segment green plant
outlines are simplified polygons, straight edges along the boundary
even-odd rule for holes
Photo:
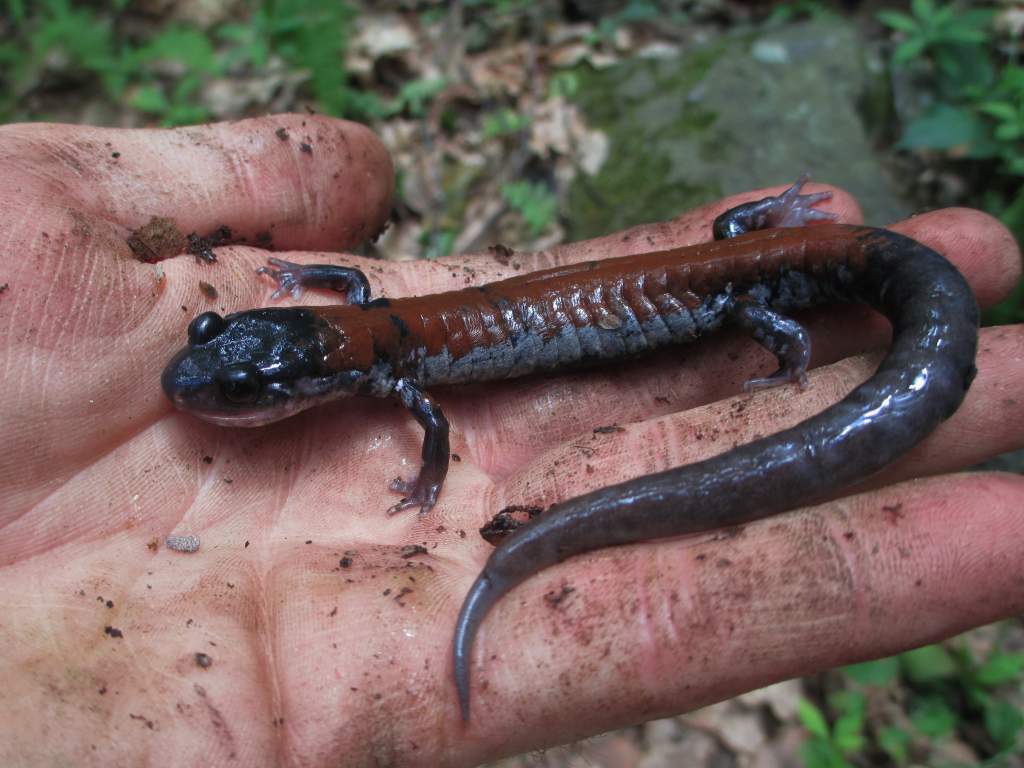
[[[310,88],[321,109],[329,114],[363,118],[384,114],[387,110],[377,97],[351,88],[344,65],[344,50],[356,12],[346,3],[335,0],[251,0],[241,20],[207,31],[181,23],[147,36],[145,29],[120,23],[127,1],[116,0],[100,11],[65,0],[42,0],[36,3],[5,0],[13,39],[0,41],[0,118],[32,116],[17,113],[20,98],[39,84],[48,73],[58,70],[82,85],[94,81],[111,103],[128,103],[165,124],[191,123],[207,119],[210,113],[200,98],[203,87],[212,80],[242,69],[261,70],[275,57],[289,69],[307,73]],[[401,91],[392,110],[422,109],[424,84],[414,82]]]
[[[995,11],[990,8],[976,8],[954,4],[938,4],[932,0],[912,0],[909,14],[892,10],[878,11],[878,19],[903,37],[892,53],[894,67],[912,67],[927,75],[932,97],[927,107],[905,126],[899,145],[906,149],[944,151],[952,161],[977,164],[980,174],[992,179],[989,192],[980,200],[986,209],[1003,220],[1020,239],[1024,239],[1024,93],[1024,68],[999,52],[992,27]],[[1009,322],[1024,320],[1024,292],[1018,289],[1013,298],[987,315],[988,321]],[[996,173],[980,170],[991,165]]]
[[[272,54],[280,57],[289,68],[308,72],[313,93],[321,109],[331,115],[363,118],[375,115],[380,107],[376,98],[368,98],[350,87],[344,64],[345,45],[357,12],[343,0],[261,0],[243,22],[221,26],[218,37],[233,44],[226,54],[226,62],[234,66],[242,64],[258,69],[265,66]]]
[[[483,121],[483,133],[485,138],[492,138],[517,134],[530,126],[530,116],[508,108],[485,114]]]
[[[632,23],[659,22],[685,23],[686,17],[679,9],[677,4],[655,0],[630,0],[624,7],[613,13],[603,15],[598,22],[593,32],[588,35],[587,40],[588,44],[607,43],[613,40],[618,29],[624,25]]]
[[[1024,682],[1024,654],[997,650],[984,660],[978,660],[964,643],[952,654],[940,646],[929,646],[901,655],[901,663],[904,674],[915,686],[916,694],[911,711],[911,720],[917,730],[927,736],[942,737],[952,732],[962,720],[958,713],[980,715],[987,734],[998,752],[1005,752],[1015,747],[1024,721],[1024,715],[1004,698],[996,695],[1001,687]]]
[[[524,10],[530,7],[532,0],[464,0],[464,5],[468,8],[479,8],[491,12],[504,13]]]
[[[557,209],[557,201],[554,195],[548,187],[540,183],[533,183],[526,181],[503,183],[501,190],[506,201],[512,209],[519,213],[527,225],[531,237],[535,237],[545,230],[553,220]]]
[[[990,35],[988,29],[993,17],[993,11],[986,9],[962,9],[952,5],[939,6],[932,0],[911,0],[911,15],[891,10],[878,11],[878,18],[885,24],[907,35],[893,53],[894,63],[905,64],[926,53],[932,56],[939,68],[948,76],[957,77],[961,74],[963,63],[962,54],[972,55],[960,47],[988,42]]]
[[[549,95],[552,97],[562,97],[566,99],[570,99],[578,93],[580,85],[580,79],[576,72],[569,70],[552,74],[549,79],[548,88]]]
[[[222,74],[222,62],[218,59],[213,46],[205,35],[197,30],[182,26],[174,26],[160,33],[135,51],[130,58],[136,63],[140,78],[144,84],[139,85],[131,98],[132,105],[141,111],[158,116],[167,125],[177,125],[201,122],[209,117],[209,110],[195,97],[207,78]],[[179,72],[178,78],[170,77],[164,83],[159,74],[164,71]]]
[[[30,36],[24,41],[20,51],[23,56],[9,75],[16,84],[23,84],[38,76],[48,59],[55,59],[66,72],[78,69],[98,75],[109,96],[119,94],[128,74],[129,64],[124,58],[115,39],[111,21],[99,16],[88,8],[73,8],[68,0],[45,0],[38,5],[39,17],[34,19]],[[29,20],[23,7],[11,15],[16,19]]]
[[[828,695],[826,712],[807,701],[801,702],[799,717],[809,736],[800,751],[806,768],[846,768],[854,761],[876,763],[868,754],[884,754],[894,766],[909,765],[911,744],[925,744],[968,733],[978,735],[976,723],[980,723],[987,743],[983,745],[990,753],[986,764],[995,766],[1018,748],[1024,716],[1004,695],[1009,687],[1024,690],[1024,653],[995,650],[984,659],[976,658],[964,641],[950,651],[943,645],[926,646],[897,656],[843,668],[846,688]],[[898,685],[906,692],[903,698],[904,714],[895,723],[871,722],[864,709],[869,689]]]
[[[420,239],[420,243],[422,247],[421,257],[427,259],[434,259],[443,257],[450,254],[454,245],[457,232],[449,228],[442,228],[436,230],[424,232]]]
[[[382,111],[382,116],[390,116],[404,112],[408,112],[412,117],[421,117],[424,113],[427,104],[446,87],[447,83],[444,78],[423,78],[409,81],[402,85],[397,95]]]
[[[819,19],[831,15],[834,11],[817,0],[790,0],[789,2],[780,3],[774,6],[765,21],[766,25],[779,25],[803,18]]]
[[[798,715],[802,724],[812,737],[801,746],[801,756],[806,768],[853,768],[847,757],[861,750],[864,744],[865,708],[865,699],[862,693],[848,690],[835,692],[829,698],[830,709],[837,715],[831,728],[823,713],[809,701],[803,699],[799,704]]]
[[[982,93],[976,105],[978,111],[991,117],[995,123],[994,134],[996,141],[995,150],[1009,173],[1024,177],[1024,155],[1021,151],[1021,142],[1024,138],[1024,67],[1011,65],[1006,67],[994,89],[987,96]]]

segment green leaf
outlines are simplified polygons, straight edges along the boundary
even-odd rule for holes
[[[829,741],[819,738],[815,738],[800,745],[800,755],[804,768],[852,768],[851,764],[846,761],[842,755]]]
[[[985,708],[984,713],[985,728],[989,734],[998,745],[1000,749],[1009,749],[1016,745],[1024,720],[1024,715],[1009,702],[1001,699],[992,699]]]
[[[192,98],[200,88],[203,82],[200,76],[193,73],[180,78],[173,88],[171,101],[175,110],[186,110],[191,114],[197,115],[201,114],[205,115],[207,111],[205,107],[198,103]]]
[[[1024,67],[1016,66],[1008,66],[1003,71],[997,89],[1000,93],[1011,95],[1016,95],[1018,99],[1024,97]]]
[[[829,728],[826,720],[821,710],[812,703],[805,699],[801,699],[798,705],[798,716],[804,728],[812,735],[827,740],[829,737]]]
[[[917,21],[911,17],[897,11],[885,10],[877,12],[876,16],[880,22],[894,29],[911,34],[915,34],[919,32],[919,25]]]
[[[205,122],[209,119],[210,115],[209,110],[204,106],[196,104],[174,104],[165,115],[161,121],[162,125],[169,126],[194,125]]]
[[[1016,653],[996,652],[983,664],[977,670],[975,674],[976,683],[986,686],[993,686],[1021,679],[1024,668],[1024,653]]]
[[[1017,157],[1011,156],[1003,159],[1006,164],[1004,171],[1013,175],[1024,176],[1024,156]]]
[[[1015,198],[999,215],[1001,221],[1010,229],[1015,232],[1024,233],[1024,187],[1019,188]],[[1019,297],[1024,304],[1024,281],[1022,281],[1014,291],[1020,295]]]
[[[536,237],[551,223],[557,210],[557,200],[552,192],[544,184],[521,181],[502,185],[503,196],[510,206],[520,214],[528,226],[532,237]]]
[[[864,742],[863,732],[865,716],[865,696],[858,691],[852,690],[837,691],[829,697],[829,703],[833,710],[840,713],[832,728],[832,742],[844,755],[856,752],[863,748]]]
[[[446,87],[446,80],[442,78],[422,78],[405,83],[400,89],[394,103],[394,107],[396,114],[407,107],[412,116],[422,115],[426,104]]]
[[[866,705],[866,699],[864,694],[855,690],[838,690],[830,695],[828,698],[829,705],[833,710],[843,714],[858,714],[862,716]]]
[[[897,657],[889,657],[882,659],[851,665],[843,668],[843,672],[854,681],[863,685],[870,685],[881,686],[889,683],[895,679],[899,672],[899,661]]]
[[[1012,142],[1024,135],[1024,126],[1008,124],[1001,124],[995,130],[994,135],[998,140],[1006,142]]]
[[[8,12],[15,22],[20,22],[24,20],[25,16],[25,8],[23,0],[7,0],[7,4]]]
[[[949,42],[972,43],[978,43],[985,42],[988,38],[988,34],[982,30],[958,26],[949,26],[943,32],[942,39]]]
[[[160,114],[166,111],[169,106],[169,104],[162,90],[156,86],[142,86],[132,96],[131,103],[133,107],[143,112]]]
[[[957,672],[956,663],[950,654],[940,645],[929,645],[899,655],[900,662],[905,675],[910,681],[918,684],[953,678]]]
[[[216,35],[218,39],[235,42],[244,41],[249,41],[252,37],[253,30],[249,25],[243,24],[226,23],[217,28]]]
[[[893,61],[897,64],[905,64],[921,55],[927,44],[926,38],[910,38],[899,45],[895,50],[893,54]]]
[[[180,61],[193,70],[210,73],[216,72],[218,68],[213,48],[206,36],[197,30],[184,27],[173,27],[162,32],[139,51],[140,61],[158,61],[163,60]]]
[[[363,102],[352,98],[354,92],[348,87],[343,54],[354,12],[347,3],[334,0],[275,0],[262,6],[265,13],[262,24],[271,49],[294,69],[309,71],[311,87],[321,109],[332,115],[352,114]]]
[[[434,259],[449,255],[453,248],[456,236],[456,232],[449,230],[438,230],[430,233],[426,239],[423,257],[429,259]]]
[[[911,0],[911,8],[913,13],[918,19],[925,20],[931,20],[935,13],[935,7],[932,0]]]
[[[641,0],[631,0],[623,10],[619,14],[619,20],[626,22],[635,22],[650,21],[658,18],[661,13],[657,3]]]
[[[994,20],[997,12],[994,9],[979,8],[977,9],[971,9],[961,10],[958,15],[958,22],[963,25],[978,28],[985,28],[990,26]]]
[[[877,736],[879,747],[898,765],[903,765],[907,763],[909,755],[909,747],[911,739],[909,732],[893,726],[886,726],[880,730]]]
[[[0,65],[11,65],[20,57],[21,53],[20,49],[16,46],[8,43],[0,43]]]
[[[913,725],[920,733],[930,738],[936,739],[944,737],[953,732],[956,724],[956,716],[944,700],[938,697],[933,696],[921,699],[911,711],[910,718]]]
[[[497,112],[486,114],[483,121],[483,133],[486,138],[491,138],[513,134],[523,130],[529,126],[530,120],[529,115],[509,109],[503,109]]]
[[[579,77],[575,72],[569,71],[559,72],[550,77],[548,89],[550,96],[554,97],[559,96],[569,99],[576,95],[579,89]]]
[[[346,89],[344,93],[343,106],[343,113],[350,116],[357,116],[361,118],[378,119],[385,117],[389,114],[387,107],[376,94],[369,92],[364,92],[353,89]]]
[[[929,111],[909,124],[899,142],[899,147],[913,149],[947,149],[963,146],[969,147],[980,140],[985,132],[985,127],[978,118],[977,114],[968,109],[944,104],[937,104]],[[940,654],[945,655],[943,651],[925,651],[919,658],[933,658]],[[943,662],[943,668],[948,667],[948,663]]]
[[[828,741],[823,739],[813,739],[800,745],[800,757],[804,768],[831,768],[834,762],[834,749]]]
[[[863,749],[865,742],[863,731],[864,725],[863,715],[850,714],[839,717],[833,727],[833,743],[845,756],[858,752]]]
[[[929,20],[929,26],[934,30],[944,30],[952,19],[955,11],[954,7],[950,5],[945,5],[935,9]]]
[[[953,103],[961,103],[970,90],[975,89],[988,98],[996,77],[989,52],[984,46],[955,43],[944,43],[934,48],[932,56],[939,71],[936,76],[936,86],[943,100]]]

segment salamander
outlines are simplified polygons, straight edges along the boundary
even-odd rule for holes
[[[534,573],[577,554],[604,547],[737,525],[810,503],[875,472],[910,449],[959,406],[974,375],[978,320],[978,306],[964,278],[944,257],[912,239],[884,229],[832,223],[833,216],[813,207],[830,193],[800,194],[803,177],[784,193],[732,208],[713,222],[713,242],[551,268],[476,287],[425,296],[371,300],[369,282],[360,270],[330,265],[302,266],[276,259],[260,270],[278,283],[273,299],[288,292],[297,299],[305,287],[330,287],[347,295],[346,306],[255,309],[222,317],[214,312],[201,313],[188,327],[188,344],[166,365],[161,385],[175,406],[216,423],[250,426],[267,423],[331,399],[353,395],[399,398],[424,429],[421,470],[411,481],[396,480],[391,488],[406,495],[389,512],[417,506],[424,513],[436,502],[449,467],[448,421],[426,390],[434,386],[501,379],[630,357],[667,345],[691,342],[729,323],[746,330],[779,360],[778,372],[746,383],[747,390],[789,382],[805,386],[810,353],[809,335],[788,313],[825,302],[860,300],[887,316],[893,327],[892,347],[874,375],[837,404],[794,427],[698,463],[639,478],[558,503],[499,543],[470,589],[457,619],[453,656],[458,701],[463,719],[469,718],[470,650],[482,619],[499,598]]]

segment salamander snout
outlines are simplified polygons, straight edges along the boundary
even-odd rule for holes
[[[257,366],[249,361],[224,364],[212,350],[198,350],[190,345],[174,356],[162,373],[161,384],[166,395],[178,409],[191,412],[204,420],[231,425],[254,426],[276,420],[294,411],[289,405],[289,389],[280,382],[266,380]]]
[[[224,317],[210,311],[197,316],[188,327],[188,344],[169,361],[161,376],[161,385],[166,395],[178,409],[188,411],[204,420],[232,426],[257,426],[284,418],[313,405],[351,392],[362,376],[361,372],[331,370],[326,363],[327,356],[316,317],[307,309],[270,308],[232,314]]]

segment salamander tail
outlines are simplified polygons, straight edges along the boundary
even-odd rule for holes
[[[470,713],[470,660],[473,642],[477,631],[483,619],[492,606],[507,590],[492,581],[485,569],[478,577],[469,591],[461,609],[456,625],[453,650],[454,672],[462,720],[468,722]]]

